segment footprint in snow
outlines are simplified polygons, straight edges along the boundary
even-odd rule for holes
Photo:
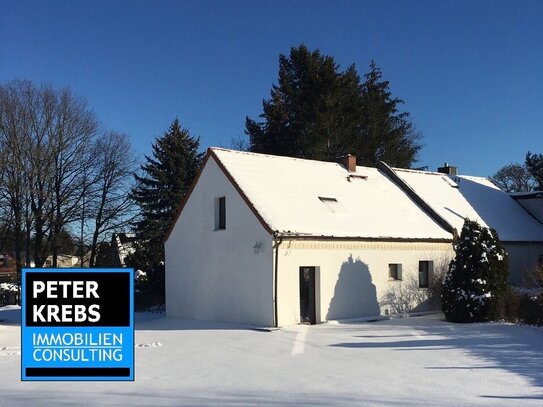
[[[21,355],[20,348],[20,346],[15,346],[9,347],[11,346],[0,347],[0,357],[7,356],[16,356]]]
[[[154,342],[152,343],[146,343],[136,344],[136,347],[141,348],[159,347],[163,346],[162,345],[161,342]]]

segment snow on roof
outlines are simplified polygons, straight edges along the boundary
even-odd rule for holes
[[[498,188],[486,178],[460,175],[450,175],[439,173],[401,169],[393,168],[397,175],[403,180],[442,217],[446,220],[460,232],[465,218],[477,221],[483,225],[493,227],[498,233],[502,241],[543,241],[543,225],[538,222],[507,194]]]
[[[133,254],[136,250],[134,246],[135,234],[120,233],[116,233],[114,236],[117,248],[117,251],[121,265],[125,266],[125,260],[129,255]]]
[[[236,182],[263,219],[273,230],[300,235],[373,238],[438,239],[451,239],[452,235],[442,228],[433,220],[383,173],[375,168],[357,166],[355,175],[367,176],[367,178],[349,177],[349,173],[341,164],[268,155],[213,148],[212,152]]]

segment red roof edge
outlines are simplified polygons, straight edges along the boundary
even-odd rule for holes
[[[202,164],[189,189],[181,201],[178,208],[175,216],[163,240],[163,244],[167,241],[171,234],[175,225],[177,222],[201,175],[210,157],[212,157],[225,176],[231,183],[267,232],[273,235],[273,231],[272,229],[257,210],[242,189],[217,156],[212,148],[208,148],[203,160]]]

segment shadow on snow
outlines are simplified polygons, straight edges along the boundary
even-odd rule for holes
[[[483,366],[455,366],[453,360],[442,366],[426,366],[426,369],[445,370],[468,369],[503,369],[526,378],[535,386],[543,387],[543,331],[537,328],[500,324],[457,324],[423,318],[409,318],[409,324],[401,320],[376,323],[371,327],[378,331],[378,335],[358,335],[353,338],[363,338],[363,341],[340,343],[330,345],[336,347],[363,349],[370,349],[387,348],[399,351],[436,351],[455,348],[463,350],[475,357],[488,362]],[[407,332],[416,330],[416,338],[413,334],[399,335],[390,335],[385,331],[389,329],[395,331],[404,325]],[[542,396],[520,396],[512,398],[543,398]],[[488,398],[496,396],[481,395]],[[382,342],[379,338],[386,338]]]

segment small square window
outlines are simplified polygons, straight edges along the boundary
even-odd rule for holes
[[[224,197],[220,197],[215,199],[215,230],[225,230],[226,228],[226,198]]]
[[[402,264],[389,264],[389,279],[394,280],[402,280]]]
[[[433,262],[431,261],[419,261],[419,288],[428,288],[429,286],[430,273],[432,272],[433,266]]]

